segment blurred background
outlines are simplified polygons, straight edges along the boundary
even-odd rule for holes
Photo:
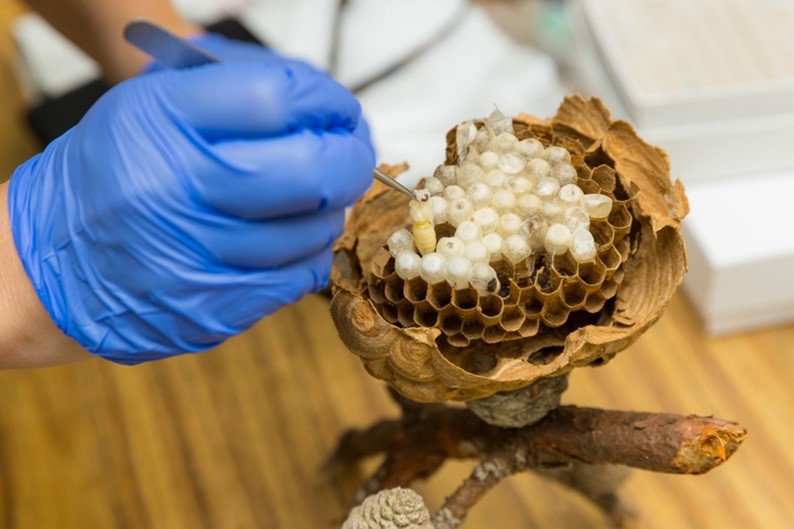
[[[701,478],[634,474],[623,495],[641,517],[640,528],[794,528],[794,457],[789,449],[794,411],[794,278],[794,2],[787,0],[400,0],[173,0],[186,19],[250,38],[328,69],[361,98],[382,163],[410,162],[409,185],[431,172],[442,158],[445,132],[460,121],[489,114],[496,104],[503,112],[552,116],[563,95],[574,92],[601,97],[616,116],[631,122],[643,138],[669,152],[673,177],[683,180],[693,209],[685,224],[690,269],[684,287],[658,325],[606,368],[574,372],[566,401],[584,405],[714,415],[741,422],[751,431],[748,441],[728,464]],[[336,339],[324,299],[314,297],[286,309],[212,353],[128,369],[97,362],[31,372],[0,373],[0,400],[7,406],[0,416],[0,527],[332,527],[341,520],[360,475],[329,475],[320,469],[342,430],[396,414],[384,391]],[[16,0],[0,0],[0,123],[0,179],[75,121],[105,89],[97,65]],[[609,527],[608,522],[583,499],[540,477],[519,475],[502,485],[475,510],[467,527]],[[454,464],[419,490],[436,506],[468,470]]]

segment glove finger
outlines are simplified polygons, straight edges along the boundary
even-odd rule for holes
[[[332,244],[301,260],[271,271],[261,277],[260,288],[269,289],[268,297],[276,301],[278,305],[273,310],[277,309],[284,305],[291,304],[297,301],[307,294],[320,291],[326,286],[330,277],[333,257]]]
[[[239,268],[277,268],[313,255],[331,245],[341,235],[344,225],[344,210],[340,209],[311,215],[287,217],[258,222],[252,222],[226,217],[212,223],[208,228],[205,224],[195,237],[203,247],[219,264]]]
[[[191,38],[191,42],[223,62],[259,62],[274,63],[285,62],[308,65],[304,62],[279,55],[262,45],[257,43],[226,38],[218,33],[207,33]]]
[[[236,334],[247,328],[261,318],[274,312],[282,307],[296,302],[306,295],[323,289],[329,280],[333,256],[332,250],[329,246],[301,260],[276,269],[265,271],[253,271],[239,277],[237,283],[238,287],[220,295],[215,304],[224,306],[223,315],[227,328],[232,328],[231,334]]]
[[[206,270],[191,275],[193,283],[188,290],[183,291],[179,303],[174,306],[164,304],[157,315],[148,314],[149,321],[146,326],[154,329],[152,339],[142,341],[137,334],[132,335],[136,346],[133,354],[126,352],[114,353],[112,348],[105,351],[100,355],[109,360],[128,365],[173,356],[176,352],[201,351],[217,345],[230,337],[245,331],[259,320],[285,306],[296,302],[309,293],[321,290],[328,283],[333,255],[330,246],[312,255],[283,267],[266,271],[259,270],[236,274],[219,274]],[[114,333],[126,329],[115,327]],[[174,342],[173,346],[167,345],[170,339]]]
[[[374,148],[372,143],[370,127],[366,119],[362,116],[353,132],[354,136],[367,145],[370,145],[374,154]]]
[[[282,138],[269,140],[244,140],[223,142],[212,147],[216,155],[213,163],[198,174],[193,185],[201,201],[209,207],[240,218],[263,219],[340,209],[349,206],[371,185],[374,160],[371,146],[362,142],[347,132],[318,132],[306,130]]]
[[[322,72],[297,62],[262,63],[258,62],[214,64],[187,70],[174,70],[140,78],[153,84],[153,88],[161,93],[160,102],[166,112],[176,116],[200,134],[206,141],[214,142],[227,138],[254,137],[262,138],[284,135],[303,128],[320,129],[340,128],[353,131],[358,124],[361,112],[359,103],[349,91]]]

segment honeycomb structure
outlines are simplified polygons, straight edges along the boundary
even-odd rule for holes
[[[449,346],[463,348],[480,339],[489,344],[536,336],[543,327],[559,328],[568,322],[572,314],[581,311],[592,314],[598,313],[609,299],[613,298],[624,276],[621,266],[629,256],[630,244],[629,235],[633,221],[625,191],[617,188],[616,171],[604,164],[592,169],[584,162],[583,149],[569,144],[566,148],[574,150],[572,161],[578,172],[577,184],[585,193],[608,195],[614,203],[611,212],[605,219],[592,219],[589,228],[596,242],[597,256],[590,262],[579,263],[568,253],[553,255],[541,250],[520,263],[514,264],[505,259],[493,263],[500,285],[499,291],[486,296],[471,287],[458,289],[443,281],[430,284],[420,277],[403,280],[395,271],[394,258],[384,246],[378,252],[366,277],[369,296],[383,318],[390,323],[404,327],[435,327],[442,331]],[[454,234],[455,228],[447,223],[435,225],[437,239]],[[515,135],[520,139],[533,137],[528,128],[518,128]]]

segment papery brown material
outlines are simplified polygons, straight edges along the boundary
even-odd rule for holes
[[[544,121],[524,114],[514,118],[514,128],[519,137],[535,136],[547,145],[551,143],[564,146],[584,160],[595,183],[616,183],[633,216],[627,260],[622,265],[622,279],[610,303],[588,320],[556,329],[543,327],[535,336],[492,344],[481,343],[458,349],[440,341],[441,331],[433,327],[405,327],[387,322],[374,306],[366,281],[390,234],[408,223],[407,198],[377,182],[354,207],[343,236],[337,243],[332,280],[336,289],[330,310],[343,341],[352,352],[360,356],[370,374],[384,380],[408,398],[422,402],[473,399],[520,388],[542,378],[561,375],[576,367],[607,361],[635,341],[660,315],[682,280],[686,266],[685,250],[679,226],[689,207],[680,182],[669,180],[669,161],[663,151],[642,141],[627,122],[613,122],[601,101],[574,96],[565,99],[554,118]],[[457,150],[454,131],[448,134],[447,163],[455,163]],[[384,171],[395,177],[404,168],[383,166]]]

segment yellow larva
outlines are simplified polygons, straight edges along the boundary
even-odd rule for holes
[[[420,253],[424,255],[435,251],[437,242],[433,223],[428,221],[424,221],[422,222],[415,222],[413,225],[413,233],[414,243]]]
[[[423,255],[435,251],[436,245],[436,236],[433,221],[433,211],[429,201],[412,200],[409,205],[410,215],[413,222],[413,233],[414,243],[418,251]]]

